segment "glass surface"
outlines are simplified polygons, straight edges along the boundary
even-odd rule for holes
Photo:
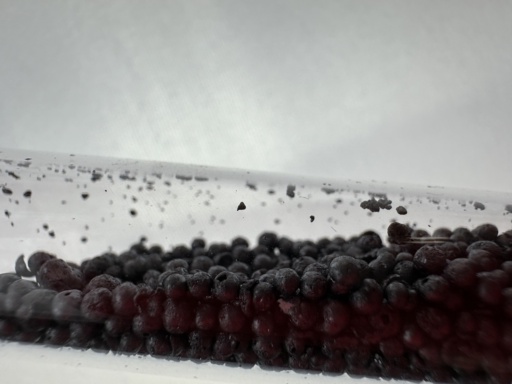
[[[16,259],[23,254],[25,262],[35,251],[46,251],[64,260],[78,264],[108,251],[119,254],[142,240],[148,247],[157,244],[169,252],[181,245],[190,246],[192,239],[203,238],[208,246],[220,242],[230,243],[236,237],[245,237],[254,248],[261,233],[268,232],[297,241],[317,242],[322,239],[349,241],[368,230],[380,235],[386,246],[388,225],[395,221],[408,225],[413,232],[402,238],[393,238],[395,257],[400,246],[414,254],[421,246],[436,247],[457,241],[445,233],[429,238],[421,230],[433,236],[436,229],[464,227],[471,231],[485,223],[494,224],[500,234],[512,228],[512,194],[487,191],[456,190],[435,186],[414,186],[372,181],[366,182],[314,179],[295,176],[174,164],[32,152],[3,150],[0,154],[0,199],[5,216],[0,222],[2,253],[0,257],[0,273],[13,271]],[[48,370],[47,360],[64,372],[71,366],[76,367],[88,378],[101,374],[119,377],[121,370],[128,380],[175,380],[181,382],[234,382],[242,377],[249,381],[288,382],[339,382],[340,378],[299,371],[227,367],[220,364],[158,359],[147,356],[123,356],[68,348],[54,349],[41,345],[26,346],[11,342],[1,342],[0,348],[3,364],[14,374],[20,367],[15,363],[20,359],[34,367],[34,373]],[[502,262],[512,259],[510,244],[504,245],[500,263],[495,269],[507,270]],[[489,307],[468,309],[501,313],[507,309],[493,305]],[[510,351],[501,345],[498,352],[510,359]],[[499,325],[500,337],[511,330],[504,325]],[[333,296],[333,300],[348,302],[345,296]],[[491,364],[478,361],[478,370]],[[490,360],[486,355],[480,355],[481,361]],[[380,282],[383,290],[390,283]],[[506,301],[500,301],[501,306],[511,305]],[[509,281],[500,289],[511,287]],[[443,304],[436,301],[435,306],[442,308]],[[350,377],[343,375],[343,380],[350,381]]]

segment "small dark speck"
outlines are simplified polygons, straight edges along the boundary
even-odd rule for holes
[[[61,203],[63,205],[65,205],[67,203],[66,200],[62,200]]]
[[[310,222],[313,222],[315,220],[315,216],[313,215],[311,215],[310,218]]]
[[[7,210],[4,211],[6,212],[4,212],[7,218],[8,217],[9,218],[11,213]]]
[[[194,178],[195,180],[200,182],[204,182],[210,180],[206,177],[200,176],[195,176]]]
[[[401,215],[406,215],[408,213],[406,208],[402,206],[398,206],[396,209],[397,213]]]
[[[479,202],[474,202],[474,204],[473,204],[475,209],[478,210],[485,210],[485,205]]]
[[[295,191],[296,187],[293,185],[289,185],[287,186],[286,195],[290,197],[290,198],[294,198],[295,196]]]
[[[16,179],[19,179],[20,177],[18,175],[11,171],[7,171],[7,174],[12,177]]]
[[[509,204],[505,206],[505,210],[509,213],[512,213],[512,204]]]
[[[268,190],[268,194],[271,195],[275,194],[275,191],[273,189],[269,189],[271,190]]]
[[[49,227],[48,224],[43,224],[43,226],[42,226],[44,230],[48,230]]]
[[[175,175],[176,179],[184,181],[188,181],[192,180],[192,177],[191,176],[181,175]]]
[[[82,243],[86,243],[88,241],[87,237],[83,236],[82,238],[81,236],[81,241]]]
[[[137,211],[134,209],[130,209],[129,214],[130,212],[130,215],[134,217],[135,216],[137,215]]]
[[[246,185],[249,189],[253,190],[257,190],[257,188],[255,184],[253,183],[247,182]]]
[[[320,189],[325,193],[328,194],[328,195],[336,192],[336,189],[334,188],[328,187],[324,187]]]
[[[28,190],[24,192],[23,196],[26,198],[30,198],[32,195],[32,194],[31,190]]]
[[[246,208],[246,206],[244,202],[240,202],[240,203],[237,208],[237,211],[241,210],[245,210]]]
[[[55,236],[55,232],[54,231],[50,231],[49,234],[50,237],[54,238]]]
[[[103,174],[96,172],[93,171],[93,173],[91,179],[92,182],[95,182],[99,180],[103,177]]]
[[[338,204],[341,204],[342,203],[342,199],[339,198],[334,201]]]
[[[7,195],[12,195],[12,190],[6,187],[2,187],[2,192]]]
[[[82,193],[81,196],[84,200],[88,199],[89,195],[89,193]]]

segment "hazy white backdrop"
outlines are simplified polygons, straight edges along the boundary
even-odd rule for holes
[[[347,178],[385,180],[512,191],[512,2],[504,1],[246,1],[10,1],[0,0],[0,147],[6,147],[161,160]]]

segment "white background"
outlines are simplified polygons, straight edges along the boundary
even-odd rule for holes
[[[22,2],[0,0],[0,147],[33,149],[267,170],[340,178],[369,179],[512,191],[512,149],[512,3],[507,1],[317,1],[92,1],[82,2],[40,1]]]

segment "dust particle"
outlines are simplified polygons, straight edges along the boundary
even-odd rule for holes
[[[313,215],[311,215],[310,218],[310,222],[313,222],[315,220],[315,216]]]
[[[240,203],[237,208],[237,211],[244,210],[246,209],[246,206],[244,202],[240,202]]]
[[[26,198],[30,198],[32,195],[32,191],[30,190],[28,190],[24,192],[23,196]]]
[[[295,185],[289,185],[287,186],[286,195],[290,197],[290,198],[294,198],[295,196],[295,189],[296,189]]]
[[[396,209],[397,213],[401,215],[406,215],[408,213],[406,208],[402,206],[398,206]]]
[[[84,200],[88,199],[89,197],[89,193],[82,193],[81,196]]]
[[[478,210],[485,210],[485,205],[480,202],[474,202],[474,204],[473,204],[475,209]]]

